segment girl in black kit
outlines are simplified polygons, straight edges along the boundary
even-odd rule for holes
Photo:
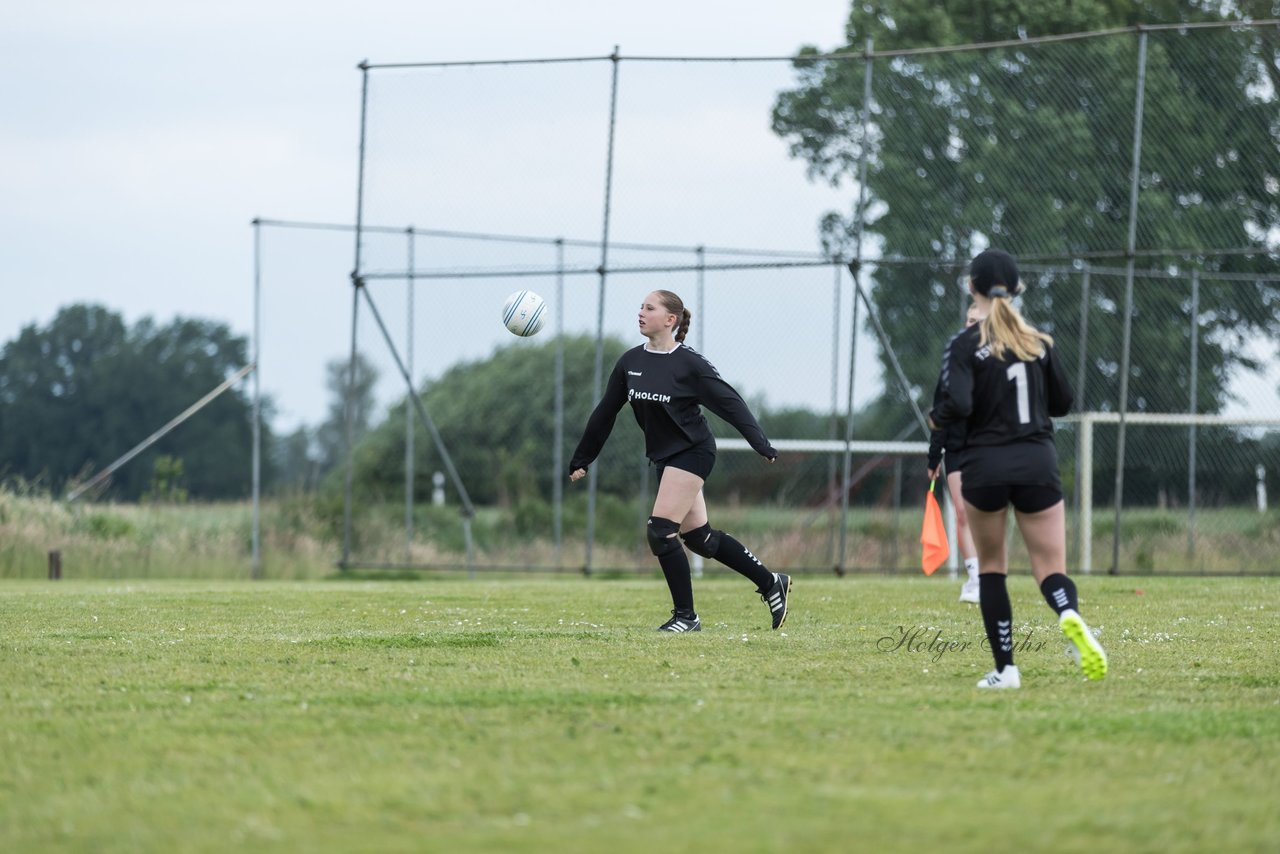
[[[683,344],[692,317],[677,294],[661,289],[646,295],[639,312],[639,330],[648,342],[624,353],[614,368],[569,465],[571,481],[581,479],[604,446],[623,403],[630,402],[635,418],[645,434],[646,454],[658,469],[658,493],[647,526],[647,542],[660,563],[673,600],[672,616],[658,631],[675,632],[701,631],[701,623],[694,607],[689,561],[680,540],[694,553],[715,559],[753,581],[771,613],[773,630],[781,627],[787,616],[791,577],[769,571],[753,553],[728,534],[710,527],[702,488],[714,465],[717,446],[699,404],[732,424],[759,454],[772,463],[778,455],[741,397],[704,357]]]
[[[927,472],[931,481],[938,477],[945,453],[946,471],[946,483],[955,513],[956,538],[959,551],[964,561],[967,576],[959,596],[959,601],[976,604],[980,603],[979,564],[962,497],[962,470],[964,462],[965,426],[964,422],[954,422],[943,429],[931,431],[927,462]],[[971,303],[966,313],[966,328],[982,320],[977,306]],[[935,389],[935,398],[940,394],[940,379],[939,388]]]
[[[946,346],[936,401],[928,419],[932,430],[963,421],[967,427],[962,491],[980,564],[980,607],[996,668],[977,683],[980,688],[1020,688],[1020,674],[1013,662],[1012,611],[1007,589],[1006,518],[1010,503],[1029,554],[1033,574],[1089,680],[1103,679],[1108,669],[1105,652],[1079,614],[1076,588],[1066,574],[1065,512],[1050,418],[1067,414],[1073,395],[1050,336],[1027,324],[1010,300],[1021,291],[1015,259],[1003,251],[991,249],[978,254],[970,264],[970,289],[983,321],[956,334]]]

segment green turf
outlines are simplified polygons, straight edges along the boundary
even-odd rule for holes
[[[1106,681],[1087,684],[1066,658],[1056,623],[1028,577],[1012,580],[1023,689],[981,694],[973,684],[988,667],[977,609],[954,601],[959,585],[944,578],[798,578],[791,617],[782,632],[768,631],[766,610],[744,582],[717,579],[698,586],[703,633],[668,636],[651,631],[667,615],[661,582],[557,579],[395,582],[0,582],[0,746],[0,851],[347,850],[384,851],[1102,851],[1273,850],[1280,833],[1275,787],[1280,777],[1280,581],[1273,579],[1141,579],[1081,579],[1082,611],[1100,632],[1112,665]]]

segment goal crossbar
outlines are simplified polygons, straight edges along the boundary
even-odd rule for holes
[[[854,440],[850,442],[838,440],[793,439],[778,439],[771,442],[778,452],[815,453],[842,453],[847,450],[855,454],[876,454],[909,456],[928,453],[928,442]],[[739,438],[716,438],[717,449],[732,451],[744,451],[753,450],[746,440]]]
[[[1200,427],[1228,427],[1280,429],[1280,418],[1210,414],[1134,412],[1094,411],[1069,415],[1054,421],[1064,426],[1069,425],[1077,431],[1079,493],[1082,497],[1078,510],[1078,538],[1079,570],[1085,573],[1092,573],[1093,503],[1088,497],[1093,495],[1094,477],[1094,426],[1099,425],[1129,424],[1195,428]],[[927,442],[818,439],[775,439],[772,443],[779,452],[833,454],[850,453],[856,455],[923,456],[929,451]],[[745,440],[735,437],[716,440],[719,450],[738,452],[753,450]],[[954,538],[953,525],[948,518],[949,533]]]

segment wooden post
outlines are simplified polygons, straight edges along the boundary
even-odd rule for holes
[[[50,580],[57,580],[61,579],[62,572],[61,559],[61,553],[57,550],[51,550],[48,554],[48,574]]]

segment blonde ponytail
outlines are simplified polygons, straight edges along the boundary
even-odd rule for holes
[[[991,308],[987,317],[980,322],[980,346],[989,346],[992,354],[1003,361],[1007,352],[1019,361],[1031,361],[1042,355],[1047,347],[1053,346],[1053,340],[1051,336],[1034,328],[1021,315],[1006,296],[991,299]]]

